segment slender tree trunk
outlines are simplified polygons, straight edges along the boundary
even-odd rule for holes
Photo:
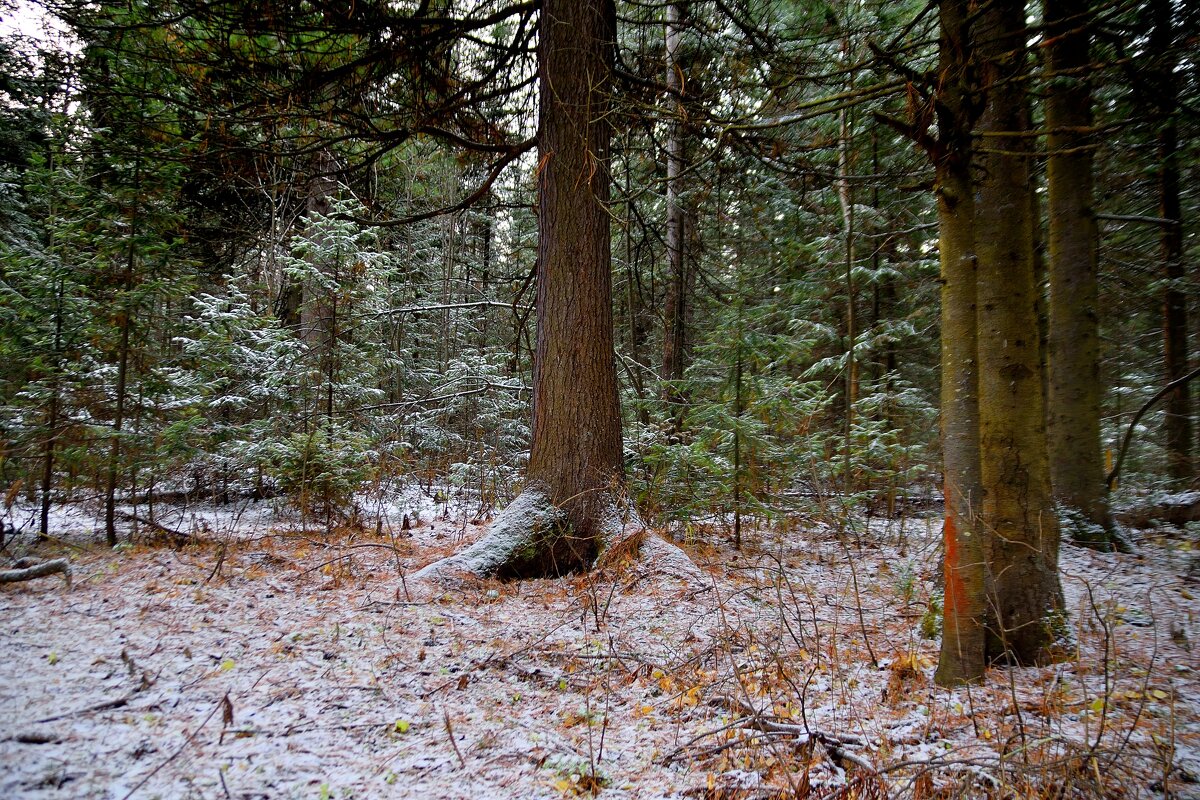
[[[673,2],[666,7],[666,80],[669,96],[674,112],[666,144],[667,163],[666,212],[666,246],[668,259],[668,276],[664,310],[663,355],[662,359],[663,399],[668,407],[672,437],[677,438],[682,429],[684,396],[675,382],[682,379],[684,371],[687,309],[688,257],[687,249],[689,217],[680,200],[683,181],[685,140],[684,67],[680,59],[686,13],[685,3]]]
[[[740,424],[743,411],[743,356],[739,338],[736,355],[735,376],[734,433],[733,444],[734,468],[733,484],[734,542],[735,549],[741,550],[742,544],[741,522],[742,478],[742,470]]]
[[[977,302],[980,448],[983,495],[981,523],[990,536],[991,623],[987,632],[987,656],[1007,657],[1021,664],[1047,661],[1056,635],[1049,617],[1064,608],[1057,571],[1059,531],[1050,489],[1041,376],[1029,180],[1033,155],[1026,132],[1030,127],[1026,94],[1028,76],[1023,0],[995,0],[980,14],[978,48],[986,104],[981,121],[981,177],[976,189],[975,242],[978,263]]]
[[[855,355],[855,342],[857,335],[857,323],[853,269],[856,256],[854,242],[854,212],[852,188],[849,180],[850,160],[851,127],[847,109],[839,111],[838,195],[843,224],[844,283],[847,294],[846,316],[847,338],[847,361],[845,377],[845,401],[843,465],[843,490],[847,500],[854,489],[851,470],[852,454],[852,437],[854,421],[854,406],[859,393],[858,364]],[[843,53],[848,54],[849,47],[848,42],[843,42]]]
[[[982,496],[980,469],[976,317],[975,209],[970,170],[972,154],[971,130],[976,116],[970,103],[976,91],[968,26],[969,0],[940,0],[939,9],[940,23],[940,71],[943,76],[938,116],[937,191],[941,277],[941,434],[944,464],[945,521],[943,530],[944,552],[943,636],[935,681],[943,687],[979,680],[985,671],[985,626],[987,603],[985,538],[977,524]]]
[[[135,254],[134,242],[136,237],[131,234],[123,286],[124,290],[123,307],[119,313],[120,337],[119,343],[115,406],[105,493],[105,522],[106,542],[111,547],[118,543],[115,525],[115,498],[121,455],[121,441],[125,412],[131,329],[132,325],[129,293],[132,289]]]
[[[48,537],[55,450],[57,446],[62,369],[63,306],[65,291],[65,281],[61,278],[56,292],[55,313],[55,330],[53,342],[52,374],[47,412],[47,430],[43,461],[43,471],[41,483],[41,500],[39,526],[39,539]]]
[[[139,217],[137,205],[140,201],[141,187],[141,157],[139,153],[134,164],[134,206],[131,216],[125,266],[122,282],[122,294],[118,318],[120,326],[115,406],[105,493],[105,532],[107,544],[111,547],[117,544],[115,524],[115,495],[121,457],[121,441],[125,412],[129,360],[130,338],[132,324],[132,295],[137,254],[136,247]]]
[[[1154,23],[1150,38],[1150,51],[1160,60],[1152,74],[1153,100],[1161,119],[1157,143],[1159,203],[1159,217],[1172,222],[1162,226],[1160,249],[1165,268],[1166,286],[1163,303],[1164,357],[1166,383],[1174,382],[1189,372],[1188,321],[1187,297],[1184,288],[1182,205],[1180,197],[1177,112],[1178,90],[1175,77],[1177,37],[1173,20],[1173,3],[1168,0],[1154,0],[1151,7]],[[1177,482],[1187,482],[1193,478],[1189,386],[1182,382],[1166,397],[1165,424],[1168,475]]]
[[[1108,509],[1100,430],[1101,402],[1098,295],[1098,236],[1093,209],[1093,171],[1092,102],[1089,84],[1089,0],[1045,0],[1045,19],[1048,27],[1046,120],[1048,139],[1049,342],[1048,435],[1052,484],[1056,500],[1085,524],[1071,524],[1069,530],[1076,542],[1109,548],[1114,524]]]

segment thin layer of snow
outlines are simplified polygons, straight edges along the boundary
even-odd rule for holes
[[[514,551],[538,539],[540,532],[550,529],[564,519],[564,513],[551,504],[545,493],[529,487],[503,510],[492,523],[486,535],[461,552],[424,567],[412,576],[414,581],[430,581],[459,573],[486,575],[508,561]]]
[[[1060,563],[1079,652],[1070,661],[1047,667],[990,671],[983,686],[946,692],[931,683],[938,642],[921,636],[922,618],[936,591],[937,521],[857,521],[843,534],[815,519],[795,519],[788,532],[764,531],[737,553],[714,532],[696,528],[690,542],[652,544],[635,562],[560,581],[472,582],[421,600],[405,589],[417,569],[476,541],[486,530],[423,491],[361,501],[364,530],[325,535],[271,503],[194,507],[173,518],[164,507],[155,519],[210,541],[176,551],[161,545],[102,549],[98,514],[72,507],[53,510],[57,540],[36,550],[40,557],[70,556],[77,580],[70,592],[56,578],[0,587],[0,798],[55,798],[544,798],[573,796],[593,770],[603,779],[600,798],[702,798],[710,790],[765,792],[803,778],[814,788],[843,786],[865,777],[858,768],[737,724],[742,706],[815,730],[863,738],[852,753],[877,767],[892,797],[958,786],[977,797],[986,786],[1065,775],[1090,782],[1093,774],[1136,797],[1162,797],[1164,778],[1173,797],[1200,797],[1186,777],[1200,775],[1200,675],[1194,651],[1200,635],[1195,585],[1186,578],[1194,544],[1179,531],[1143,537],[1141,559],[1064,546]],[[32,549],[32,535],[22,534],[13,549]]]

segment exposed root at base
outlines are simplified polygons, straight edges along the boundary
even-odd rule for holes
[[[600,509],[591,540],[573,539],[567,512],[551,503],[546,494],[535,489],[527,489],[499,514],[484,537],[461,552],[432,563],[407,578],[409,582],[447,583],[456,579],[493,577],[508,578],[538,577],[607,567],[631,558],[658,573],[696,582],[707,582],[706,576],[682,550],[646,529],[634,510],[621,508],[615,499],[608,497],[598,503]],[[599,553],[594,557],[581,562],[579,553]]]

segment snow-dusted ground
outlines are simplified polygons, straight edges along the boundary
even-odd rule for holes
[[[910,797],[1026,794],[1038,788],[1067,797],[1200,797],[1200,604],[1186,574],[1195,555],[1183,533],[1142,533],[1140,558],[1063,547],[1063,579],[1077,644],[1072,659],[1051,667],[991,671],[984,686],[950,692],[932,685],[937,642],[921,634],[928,601],[936,586],[938,522],[873,523],[857,543],[808,518],[756,538],[739,554],[711,530],[681,544],[704,570],[698,575],[641,562],[616,566],[598,575],[519,583],[477,582],[434,591],[407,585],[401,577],[479,537],[483,528],[464,518],[442,518],[443,505],[415,491],[386,503],[364,502],[364,531],[326,535],[265,503],[157,511],[157,522],[203,540],[181,548],[150,541],[112,551],[100,546],[95,516],[76,508],[55,509],[53,542],[35,548],[39,557],[69,556],[75,579],[69,591],[58,575],[0,589],[0,798],[555,798],[595,791],[607,798]],[[796,734],[805,727],[845,738],[847,760]],[[34,547],[26,533],[9,548],[19,555]],[[420,520],[409,534],[400,529],[405,513]],[[759,729],[746,723],[747,710],[758,711]]]

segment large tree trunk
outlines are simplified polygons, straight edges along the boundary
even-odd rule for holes
[[[1112,546],[1116,527],[1108,508],[1103,469],[1100,424],[1101,403],[1096,224],[1093,214],[1092,100],[1089,85],[1089,4],[1087,0],[1045,0],[1045,18],[1048,26],[1046,119],[1049,151],[1047,166],[1049,223],[1049,413],[1047,418],[1052,486],[1071,536],[1080,543],[1107,549]]]
[[[970,100],[974,91],[968,30],[968,0],[941,0],[940,71],[944,77],[939,98],[937,170],[937,191],[941,277],[941,428],[945,483],[943,640],[935,680],[939,685],[950,686],[978,680],[985,670],[984,626],[986,614],[986,584],[984,540],[977,526],[981,496],[978,405],[976,313],[976,268],[974,236],[974,201],[971,180],[971,131],[974,121]]]
[[[622,474],[621,422],[614,357],[609,212],[610,85],[615,38],[615,12],[612,0],[544,0],[540,25],[539,74],[541,92],[539,146],[537,341],[534,363],[532,439],[526,491],[501,514],[487,536],[463,553],[428,567],[417,575],[430,578],[449,570],[513,577],[530,577],[586,569],[593,563],[602,543],[621,527],[614,502]]]
[[[975,243],[978,260],[977,324],[979,371],[979,419],[983,496],[981,526],[990,536],[991,623],[987,630],[987,655],[1026,664],[1047,661],[1056,635],[1051,616],[1062,612],[1063,600],[1057,570],[1060,531],[1051,495],[1047,458],[1034,273],[1031,205],[1029,198],[1032,153],[1028,136],[1026,31],[1023,0],[996,0],[981,13],[977,52],[987,101],[980,123],[981,176],[976,193]]]

